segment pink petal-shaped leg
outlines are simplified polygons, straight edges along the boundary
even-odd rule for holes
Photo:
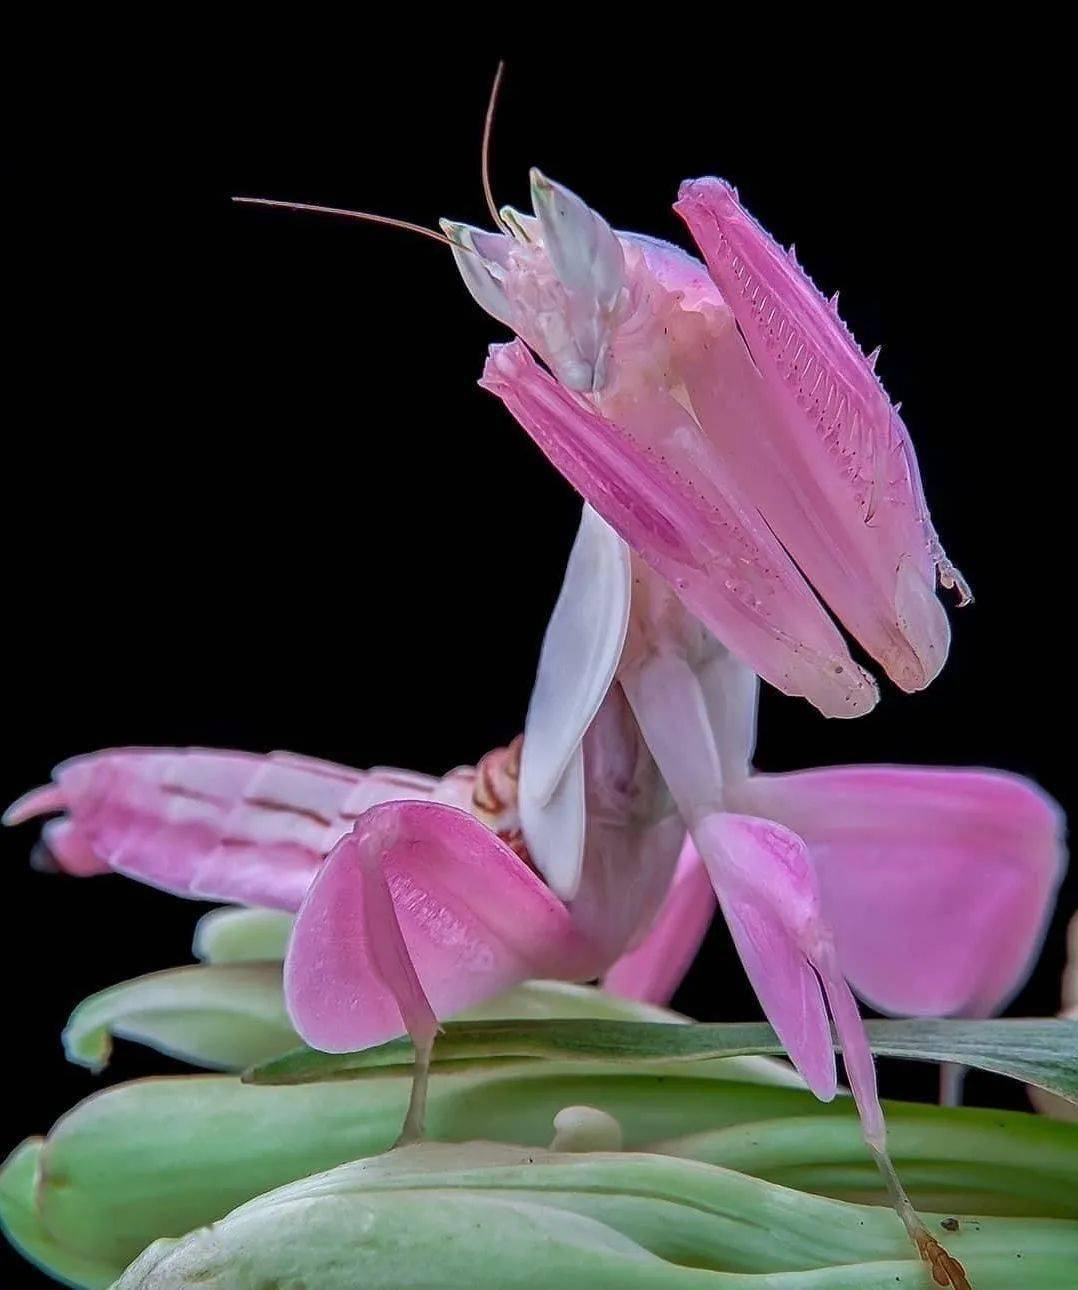
[[[829,1008],[868,1146],[886,1182],[894,1206],[938,1285],[970,1290],[962,1268],[929,1233],[917,1215],[887,1153],[885,1123],[878,1096],[874,1064],[861,1017],[844,977],[833,941],[822,912],[820,892],[812,860],[803,840],[783,826],[755,817],[724,814],[705,817],[693,832],[737,947],[763,1008],[794,1062],[816,1094],[827,1101],[835,1092],[836,1072],[828,1014]]]
[[[584,979],[598,972],[594,951],[577,930],[566,909],[517,855],[472,815],[440,803],[402,801],[372,807],[334,849],[311,886],[297,916],[285,968],[286,999],[294,1023],[307,1042],[326,1051],[352,1051],[378,1044],[413,1029],[424,1035],[425,999],[437,1017],[446,1017],[533,977]],[[398,927],[410,969],[402,969]],[[391,900],[394,919],[386,917],[385,892]]]
[[[945,662],[950,638],[946,616],[934,593],[937,567],[944,585],[965,587],[944,557],[928,516],[912,444],[901,418],[837,314],[797,264],[740,205],[734,190],[720,179],[706,178],[683,183],[676,206],[704,254],[710,274],[735,315],[772,413],[751,421],[740,415],[729,377],[718,365],[722,355],[701,355],[700,369],[686,378],[694,408],[716,450],[820,595],[902,688],[916,691],[929,683]]]
[[[399,771],[362,772],[288,754],[259,755],[191,749],[117,749],[75,758],[57,767],[54,784],[29,794],[11,807],[4,820],[15,824],[36,814],[64,810],[64,817],[47,825],[46,841],[64,870],[81,875],[114,870],[179,895],[295,910],[326,853],[372,803],[430,795],[439,791],[439,782]]]
[[[399,1142],[416,1141],[422,1134],[430,1056],[438,1023],[421,984],[405,943],[383,865],[380,845],[372,845],[366,820],[360,819],[354,830],[337,844],[328,861],[344,879],[331,893],[333,920],[350,924],[348,937],[328,935],[323,946],[318,939],[329,930],[316,913],[301,922],[303,940],[294,952],[290,950],[285,967],[286,992],[295,1019],[312,1013],[312,990],[316,998],[327,988],[332,992],[357,988],[386,1006],[391,1001],[415,1047],[416,1059],[411,1099]],[[336,954],[340,957],[327,968],[327,958]]]
[[[859,994],[878,1009],[905,1015],[992,1015],[1020,987],[1038,950],[1064,867],[1063,816],[1054,802],[1030,782],[998,772],[905,767],[868,766],[827,768],[781,775],[755,775],[732,791],[736,808],[772,818],[795,830],[809,846],[819,875],[824,911],[834,936],[843,971]]]
[[[860,1114],[865,1141],[884,1180],[891,1202],[923,1261],[928,1264],[935,1284],[961,1290],[971,1290],[964,1268],[933,1236],[917,1214],[887,1150],[886,1127],[878,1096],[874,1062],[856,1002],[839,969],[832,946],[825,953],[821,976],[829,1007],[841,1042],[847,1078]]]
[[[687,607],[756,672],[785,693],[804,695],[829,716],[856,716],[870,709],[877,699],[873,682],[852,660],[843,640],[785,551],[753,506],[733,487],[705,498],[659,454],[653,454],[541,370],[521,341],[492,348],[480,384],[497,395],[560,472],[628,544],[674,589]]]
[[[654,921],[641,942],[618,959],[603,978],[603,989],[621,997],[665,1005],[672,997],[692,963],[706,934],[716,907],[715,896],[707,870],[691,840],[686,839],[670,889]]]
[[[836,1067],[830,1026],[820,979],[823,968],[831,969],[829,934],[823,921],[816,875],[803,841],[790,831],[767,820],[731,814],[713,814],[702,819],[693,830],[694,840],[704,861],[743,964],[767,1016],[794,1063],[819,1098],[830,1101],[836,1090]]]

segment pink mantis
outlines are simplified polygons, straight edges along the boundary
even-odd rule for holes
[[[443,222],[465,282],[480,304],[519,334],[520,341],[492,349],[481,384],[496,393],[560,471],[734,654],[782,691],[804,695],[829,716],[859,716],[876,702],[875,683],[854,661],[811,586],[902,689],[927,686],[946,659],[950,629],[932,588],[937,569],[945,586],[965,586],[943,555],[926,510],[911,442],[901,420],[844,327],[793,260],[742,210],[730,186],[712,178],[685,183],[677,207],[707,258],[707,268],[677,248],[636,235],[616,233],[574,194],[532,171],[533,218],[506,211],[498,235]]]
[[[991,772],[892,767],[835,768],[778,776],[755,776],[749,768],[755,734],[756,680],[599,518],[586,508],[566,582],[546,636],[524,742],[520,796],[525,835],[531,811],[572,797],[572,782],[588,764],[575,742],[602,686],[589,667],[577,686],[551,678],[570,675],[575,659],[601,660],[611,684],[621,689],[692,839],[763,1009],[810,1087],[825,1101],[836,1093],[836,1070],[830,1023],[834,1023],[866,1138],[913,1240],[930,1259],[935,1249],[890,1164],[872,1057],[850,984],[884,1011],[918,1015],[987,1015],[1001,1007],[1023,978],[1040,940],[1062,870],[1062,819],[1053,802],[1021,780]],[[562,805],[550,815],[555,828],[535,833],[538,866],[565,895],[576,889],[582,862],[579,816]],[[670,953],[676,911],[686,909],[675,889],[642,955]],[[632,955],[613,969],[610,984],[632,984]],[[589,568],[591,581],[572,577],[574,562]],[[681,880],[692,882],[692,852]],[[596,617],[595,605],[621,608]]]
[[[650,238],[616,232],[571,192],[532,172],[533,216],[493,211],[499,232],[442,224],[471,295],[519,338],[492,350],[482,378],[588,504],[544,647],[522,743],[438,780],[397,771],[360,772],[296,757],[131,748],[77,759],[9,812],[9,821],[58,810],[45,835],[62,868],[85,875],[114,869],[179,894],[298,910],[285,971],[289,1011],[307,1041],[333,1052],[364,1047],[407,1031],[424,1069],[439,1019],[532,976],[597,979],[638,998],[667,999],[693,957],[717,898],[762,1005],[801,1074],[823,1099],[836,1092],[833,1020],[866,1134],[914,1240],[929,1242],[888,1162],[871,1055],[851,988],[885,1011],[989,1014],[1017,987],[1037,946],[1061,871],[1059,811],[1030,784],[993,772],[869,767],[752,775],[757,676],[835,716],[860,716],[876,703],[876,683],[853,659],[825,604],[904,690],[927,686],[945,662],[950,634],[934,581],[968,594],[932,529],[908,432],[834,310],[717,179],[685,183],[677,205],[707,263]],[[418,1079],[406,1133],[421,1126],[423,1081]]]
[[[833,1097],[837,1078],[828,1013],[835,1024],[867,1138],[918,1248],[942,1258],[914,1213],[888,1160],[871,1056],[847,979],[878,1007],[902,1013],[991,1012],[1019,985],[1038,941],[1061,868],[1061,821],[1056,807],[1031,784],[996,772],[864,767],[757,777],[749,768],[755,734],[756,678],[695,620],[597,515],[587,507],[547,635],[523,739],[441,779],[388,769],[359,772],[302,757],[132,748],[76,758],[7,812],[7,823],[62,810],[45,828],[45,840],[61,868],[83,877],[113,870],[186,896],[299,910],[285,966],[286,998],[296,1027],[312,1044],[335,1052],[365,1047],[407,1031],[415,1043],[418,1069],[404,1137],[421,1131],[427,1066],[438,1020],[536,975],[583,981],[604,975],[609,989],[656,1002],[667,1000],[694,956],[718,898],[760,1002],[798,1068],[819,1097]]]
[[[45,826],[45,841],[62,869],[81,876],[116,871],[185,896],[300,910],[288,961],[288,997],[297,1027],[315,1045],[337,1051],[369,1046],[407,1030],[423,1046],[441,1018],[535,975],[585,980],[605,975],[613,989],[659,1003],[669,998],[696,951],[718,895],[765,1009],[809,1083],[825,1098],[834,1094],[835,1070],[819,978],[847,1042],[863,1043],[842,973],[878,1007],[901,1013],[991,1013],[1016,989],[1035,950],[1059,873],[1061,848],[1059,811],[1035,786],[995,772],[843,767],[774,777],[750,774],[757,682],[664,588],[593,511],[586,509],[543,648],[524,740],[439,779],[383,768],[363,772],[291,755],[130,748],[77,758],[58,768],[55,783],[25,796],[4,818],[12,824],[44,812],[65,812]],[[875,1124],[869,1065],[861,1098]],[[956,907],[969,934],[954,931]],[[686,825],[696,843],[682,846]]]

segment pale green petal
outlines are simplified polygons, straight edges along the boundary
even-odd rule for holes
[[[55,1241],[40,1219],[35,1202],[35,1189],[43,1140],[33,1137],[16,1148],[0,1168],[0,1227],[14,1246],[27,1258],[59,1281],[91,1290],[110,1286],[123,1270],[123,1263],[114,1264],[78,1254]]]
[[[49,1229],[82,1254],[125,1265],[155,1237],[178,1235],[216,1219],[253,1196],[306,1175],[388,1149],[401,1129],[409,1093],[408,1081],[391,1078],[292,1088],[255,1088],[224,1076],[188,1076],[132,1082],[95,1094],[62,1118],[47,1139],[38,1206]],[[725,1124],[807,1113],[816,1101],[802,1090],[728,1080],[719,1075],[720,1062],[695,1064],[691,1076],[683,1068],[636,1071],[620,1066],[540,1063],[432,1078],[428,1110],[428,1136],[449,1141],[481,1137],[542,1147],[552,1139],[554,1118],[564,1106],[594,1105],[619,1119],[628,1148]]]
[[[206,1286],[227,1290],[264,1290],[268,1287],[303,1286],[325,1290],[398,1290],[402,1287],[467,1287],[471,1290],[534,1290],[538,1285],[574,1287],[583,1290],[684,1290],[713,1285],[712,1275],[667,1264],[611,1229],[587,1218],[519,1201],[419,1193],[407,1196],[340,1197],[316,1204],[272,1206],[192,1234],[186,1241],[154,1244],[116,1283],[116,1290],[178,1290],[182,1287]]]
[[[292,915],[275,910],[241,907],[226,907],[210,911],[201,917],[196,926],[193,945],[195,957],[207,963],[219,964],[264,961],[283,961],[294,919]]]
[[[622,1154],[569,1155],[486,1143],[407,1147],[294,1183],[244,1205],[211,1228],[149,1251],[117,1284],[125,1290],[216,1284],[242,1290],[294,1284],[318,1286],[528,1287],[557,1284],[568,1274],[570,1285],[729,1285],[742,1279],[721,1274],[786,1274],[885,1262],[927,1285],[927,1274],[912,1262],[905,1230],[890,1209],[859,1206],[802,1194],[725,1169],[656,1155]],[[979,1217],[946,1236],[950,1252],[978,1271],[976,1285],[1008,1284],[993,1274],[1002,1268],[1025,1285],[1051,1285],[1045,1274],[1078,1258],[1078,1223]],[[812,1280],[766,1281],[754,1276],[755,1284],[812,1285]],[[576,1262],[570,1270],[562,1255],[567,1242]],[[941,1216],[925,1215],[931,1227]]]
[[[287,1017],[283,1003],[280,965],[276,962],[184,967],[156,973],[119,984],[89,997],[73,1011],[62,1037],[69,1060],[100,1071],[109,1061],[113,1035],[145,1044],[158,1050],[210,1069],[240,1070],[292,1050],[300,1042]]]
[[[484,1142],[425,1144],[402,1148],[301,1180],[250,1202],[232,1217],[266,1208],[313,1202],[326,1198],[388,1191],[487,1192],[566,1209],[601,1220],[662,1258],[720,1270],[750,1272],[794,1270],[879,1259],[901,1259],[909,1255],[908,1236],[890,1206],[865,1206],[797,1192],[756,1177],[694,1161],[644,1153],[565,1153]],[[954,1255],[1072,1254],[1078,1260],[1078,1221],[980,1216],[948,1236],[946,1244]],[[951,1214],[922,1215],[933,1231]]]
[[[387,1150],[400,1131],[409,1091],[407,1081],[394,1078],[280,1088],[251,1087],[223,1075],[137,1081],[96,1094],[62,1119],[46,1141],[38,1200],[39,1220],[74,1256],[124,1266],[157,1237],[178,1235],[216,1220],[254,1196],[319,1171]],[[861,1196],[866,1174],[849,1160],[848,1143],[857,1140],[856,1119],[847,1099],[823,1107],[802,1090],[723,1079],[720,1061],[657,1069],[573,1062],[528,1064],[432,1077],[427,1128],[432,1139],[451,1141],[481,1137],[541,1148],[552,1140],[554,1116],[565,1106],[596,1106],[621,1122],[627,1149],[732,1125],[751,1125],[764,1161],[770,1141],[783,1139],[782,1121],[789,1116],[844,1122],[834,1154],[838,1180],[851,1175],[854,1196]],[[1020,1114],[890,1106],[887,1116],[900,1122],[895,1161],[903,1171],[901,1120],[905,1110],[942,1125],[998,1118],[1002,1131],[1012,1128],[1017,1170],[1035,1173],[1040,1151],[1044,1176],[1034,1184],[1043,1195],[1068,1186],[1073,1169],[1049,1135],[1071,1128]],[[827,1136],[814,1131],[805,1136],[804,1162],[817,1186],[827,1183],[828,1159],[818,1153]],[[998,1188],[997,1209],[1007,1205],[1006,1174],[983,1184],[982,1193]],[[1042,1142],[1023,1135],[1027,1122],[1048,1133]],[[796,1142],[785,1146],[787,1168],[795,1168]],[[971,1137],[966,1155],[976,1161],[976,1137]],[[1029,1205],[1028,1194],[1020,1191],[1016,1205]],[[751,1168],[751,1151],[746,1150],[742,1167]]]
[[[956,1112],[911,1104],[887,1104],[888,1146],[917,1208],[1078,1219],[1078,1125],[1053,1123],[1029,1114],[972,1109]],[[649,1149],[738,1169],[795,1188],[879,1204],[887,1203],[878,1171],[866,1152],[857,1119],[816,1113],[766,1122],[742,1124],[649,1145]]]

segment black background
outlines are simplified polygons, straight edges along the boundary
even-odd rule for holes
[[[230,193],[256,194],[376,210],[433,225],[439,214],[484,223],[478,164],[482,117],[496,55],[397,44],[348,46],[332,30],[282,56],[249,42],[175,64],[161,40],[83,69],[75,83],[45,63],[16,121],[28,168],[16,215],[15,419],[6,438],[7,682],[1,795],[8,802],[71,754],[124,743],[291,749],[360,766],[385,762],[438,773],[510,739],[521,726],[541,635],[578,519],[579,502],[494,399],[475,387],[487,344],[504,336],[469,300],[445,251],[417,237],[346,221],[233,207]],[[866,350],[883,341],[880,373],[913,432],[935,523],[978,600],[953,616],[952,659],[927,693],[907,698],[888,686],[878,710],[858,722],[826,722],[803,702],[764,693],[757,764],[771,770],[857,760],[992,765],[1027,773],[1072,806],[1069,703],[1074,669],[1069,600],[1072,324],[1056,329],[1058,196],[1041,152],[1057,119],[1043,92],[1000,73],[1028,54],[925,43],[894,66],[843,59],[840,74],[796,57],[788,67],[682,42],[676,58],[658,33],[641,33],[627,55],[510,56],[492,156],[497,199],[526,207],[529,164],[572,186],[616,225],[687,243],[670,206],[680,178],[712,172],[737,183],[744,203],[799,257],[825,293],[841,287],[844,315]],[[77,1000],[117,980],[187,961],[197,907],[114,877],[79,881],[30,872],[31,827],[4,834],[5,934],[0,942],[8,1064],[0,1154],[100,1084],[63,1060],[58,1031]],[[755,1018],[759,1011],[719,924],[674,1003],[702,1019]],[[1010,1012],[1054,1012],[1064,951],[1061,910],[1036,973]],[[885,1092],[931,1096],[933,1071],[884,1062]],[[177,1068],[165,1059],[121,1046],[108,1079]],[[1024,1106],[1022,1089],[972,1076],[970,1100]],[[31,1274],[4,1249],[0,1266],[27,1285]]]

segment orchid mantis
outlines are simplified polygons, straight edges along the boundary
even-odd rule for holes
[[[497,395],[556,468],[733,655],[782,692],[806,697],[826,716],[853,717],[871,710],[878,698],[875,680],[853,660],[829,609],[906,692],[922,689],[939,673],[949,650],[950,626],[935,593],[936,580],[968,602],[970,589],[944,553],[929,516],[910,434],[874,373],[876,354],[865,358],[837,314],[837,294],[827,303],[795,260],[743,209],[733,187],[713,177],[684,182],[675,205],[707,263],[649,236],[616,231],[575,194],[532,169],[533,216],[496,206],[490,190],[487,154],[499,69],[483,135],[483,183],[496,232],[442,219],[442,233],[390,217],[263,198],[236,197],[236,201],[346,216],[392,225],[448,243],[465,285],[478,304],[519,338],[491,348],[480,384]]]
[[[762,1006],[810,1088],[828,1100],[838,1084],[828,1013],[835,1023],[866,1135],[914,1240],[937,1257],[889,1162],[872,1060],[847,978],[878,1006],[900,1012],[992,1011],[1019,983],[1036,945],[1060,870],[1060,819],[1054,804],[1025,782],[995,773],[867,768],[755,777],[750,768],[756,721],[756,681],[590,508],[585,508],[559,599],[546,633],[523,739],[441,779],[382,768],[364,773],[296,756],[134,749],[78,757],[8,811],[9,824],[46,812],[65,812],[45,825],[46,843],[62,869],[84,875],[114,870],[182,895],[298,911],[285,968],[286,999],[295,1027],[311,1044],[332,1051],[357,1050],[407,1031],[417,1047],[417,1074],[403,1138],[416,1138],[422,1126],[427,1064],[438,1021],[535,975],[585,981],[607,973],[610,987],[652,1002],[667,999],[694,955],[718,899]],[[964,902],[969,938],[953,931],[956,894]],[[912,944],[922,952],[916,972],[906,966]]]
[[[365,772],[297,756],[166,749],[119,749],[76,758],[58,768],[55,783],[27,795],[4,816],[10,824],[47,812],[64,812],[44,826],[44,843],[60,868],[81,877],[114,871],[180,895],[298,912],[285,966],[286,1001],[297,1029],[312,1044],[335,1051],[364,1048],[407,1031],[417,1046],[420,1074],[440,1017],[452,1015],[536,976],[582,981],[598,978],[643,937],[662,908],[683,843],[684,831],[619,693],[604,694],[585,738],[589,770],[580,787],[589,810],[578,895],[568,903],[559,899],[530,865],[516,805],[520,740],[440,779],[384,767]],[[633,975],[640,997],[672,992],[678,981],[663,958],[652,955]],[[404,1135],[417,1137],[422,1121],[422,1077]],[[682,957],[686,969],[696,941]],[[704,905],[704,927],[714,903]]]
[[[755,735],[756,681],[600,519],[586,508],[569,573],[547,633],[525,734],[520,790],[522,817],[572,794],[589,760],[578,739],[606,683],[623,692],[698,851],[759,1001],[801,1075],[824,1101],[835,1095],[837,1076],[831,1028],[834,1023],[866,1139],[911,1238],[944,1284],[962,1285],[965,1278],[919,1220],[888,1157],[873,1061],[850,983],[884,1010],[907,1013],[987,1015],[1003,1004],[1023,978],[1040,941],[1062,871],[1062,819],[1053,802],[1024,781],[994,773],[887,767],[841,768],[781,776],[752,776],[749,769]],[[571,896],[583,873],[583,829],[579,816],[563,808],[553,814],[561,835],[546,831],[534,859],[555,888]],[[668,955],[677,943],[667,920],[693,917],[675,891],[650,938],[652,952]],[[613,970],[612,980],[632,979],[632,958]],[[787,820],[812,838],[816,854],[787,824]],[[683,859],[683,882],[694,869],[692,853]],[[593,584],[573,575],[574,566],[590,570]]]
[[[410,973],[439,1018],[472,1005],[530,976],[607,980],[628,995],[657,1003],[668,1000],[707,928],[717,888],[727,907],[758,903],[782,924],[787,887],[809,901],[803,915],[826,923],[844,973],[874,1006],[900,1013],[990,1014],[1020,983],[1035,949],[1059,874],[1062,826],[1057,808],[1030,783],[1000,773],[881,767],[837,768],[774,776],[751,774],[757,680],[696,621],[597,515],[587,507],[545,639],[523,739],[441,779],[386,767],[364,772],[292,755],[130,748],[79,757],[59,767],[53,784],[27,795],[4,816],[9,824],[54,811],[43,838],[61,868],[78,876],[116,871],[184,896],[300,911],[290,955],[291,1000],[300,1028],[315,1044],[339,1050],[373,1045],[406,1030],[394,990],[397,925],[408,962],[400,987],[430,1024]],[[833,1091],[833,1064],[802,1048],[794,1033],[792,1055],[821,1093]],[[827,938],[810,948],[833,966]],[[774,869],[768,892],[751,889]],[[767,963],[749,969],[759,985]]]
[[[833,1021],[867,1140],[911,1235],[943,1284],[965,1281],[917,1218],[889,1162],[872,1058],[853,992],[889,1012],[990,1014],[1017,988],[1039,941],[1061,868],[1061,824],[1056,806],[1026,782],[994,773],[866,766],[767,776],[751,773],[758,677],[834,716],[860,716],[876,703],[876,682],[853,660],[828,608],[905,691],[923,689],[944,665],[950,633],[934,582],[968,593],[932,528],[908,431],[833,309],[717,179],[685,183],[677,204],[707,263],[647,237],[616,232],[573,193],[532,171],[533,217],[503,208],[496,233],[442,222],[458,268],[473,297],[519,338],[492,349],[480,384],[495,393],[587,503],[542,652],[523,740],[439,779],[384,768],[364,772],[288,755],[125,749],[76,759],[8,812],[9,823],[54,811],[45,839],[61,868],[81,876],[115,870],[178,894],[298,912],[285,963],[286,1000],[296,1029],[315,1047],[345,1052],[409,1033],[418,1066],[404,1137],[421,1129],[426,1066],[439,1020],[534,976],[591,980],[657,1003],[672,994],[719,903],[762,1007],[806,1082],[824,1100],[837,1092]]]
[[[740,206],[734,189],[714,178],[684,183],[676,207],[705,255],[707,268],[677,248],[636,234],[618,233],[569,190],[532,171],[533,218],[504,210],[497,235],[443,221],[460,271],[473,297],[521,339],[492,349],[481,384],[498,395],[551,461],[706,626],[740,659],[784,692],[804,695],[829,716],[859,716],[876,702],[875,684],[852,658],[814,590],[903,690],[924,688],[947,657],[950,630],[932,584],[968,590],[943,553],[929,518],[909,434],[848,332],[799,267]]]

